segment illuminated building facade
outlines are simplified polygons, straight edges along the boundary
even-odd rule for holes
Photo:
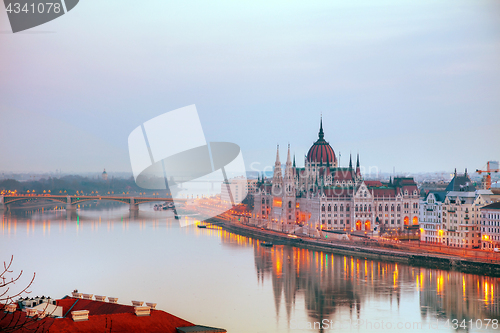
[[[481,230],[480,223],[481,221],[480,208],[492,202],[490,197],[493,193],[489,190],[477,190],[467,174],[467,169],[463,175],[458,175],[455,170],[454,177],[446,189],[447,193],[442,206],[442,230],[443,236],[441,240],[442,244],[448,246],[464,248],[477,248],[481,247]]]
[[[386,183],[364,180],[362,176],[358,154],[355,169],[350,158],[349,167],[340,167],[333,149],[325,139],[321,120],[318,139],[309,150],[305,158],[304,167],[297,167],[294,157],[292,161],[289,147],[283,176],[278,147],[273,177],[271,181],[260,178],[254,197],[254,207],[250,223],[265,225],[269,228],[296,233],[300,227],[307,226],[309,230],[320,230],[371,231],[379,225],[386,229],[402,229],[406,226],[418,224],[419,194],[413,178],[395,178]]]
[[[443,220],[442,209],[444,200],[446,196],[446,191],[431,191],[424,197],[422,197],[419,205],[420,211],[419,216],[421,233],[420,231],[421,242],[422,241],[441,244],[443,236],[442,224]]]
[[[485,206],[480,209],[481,215],[480,225],[482,237],[482,248],[486,250],[493,250],[496,248],[500,248],[500,202],[496,202]]]

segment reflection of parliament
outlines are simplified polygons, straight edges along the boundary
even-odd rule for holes
[[[405,226],[418,224],[419,194],[413,178],[395,178],[386,183],[364,180],[360,170],[359,155],[354,169],[350,158],[349,167],[339,167],[333,148],[325,139],[321,120],[318,140],[313,144],[305,158],[305,166],[300,168],[296,166],[294,157],[292,162],[289,148],[283,176],[279,154],[279,146],[277,152],[273,178],[270,182],[263,177],[259,179],[254,197],[254,208],[251,216],[254,223],[282,230],[294,231],[301,226],[306,226],[312,230],[335,230],[352,231],[356,230],[371,231],[377,230],[379,225],[386,229],[404,229]]]

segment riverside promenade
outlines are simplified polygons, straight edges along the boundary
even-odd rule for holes
[[[265,241],[271,241],[275,245],[287,245],[319,251],[384,261],[399,262],[415,266],[451,270],[474,274],[500,277],[500,255],[481,251],[484,256],[455,255],[438,252],[440,249],[436,246],[436,251],[432,251],[432,247],[427,245],[421,247],[383,241],[373,240],[360,241],[312,238],[305,235],[293,235],[277,231],[247,225],[225,219],[221,217],[206,219],[207,223],[219,226],[226,230],[240,235],[254,238]]]

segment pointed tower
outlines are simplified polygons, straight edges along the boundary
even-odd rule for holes
[[[295,185],[294,170],[291,159],[290,150],[290,145],[288,145],[288,151],[284,177],[284,189],[283,204],[285,215],[283,219],[287,224],[292,224],[296,221],[295,214],[296,189]]]
[[[351,172],[353,170],[352,163],[352,154],[350,154],[349,169]]]
[[[273,177],[272,184],[272,194],[275,196],[282,196],[283,194],[283,182],[281,166],[279,155],[279,144],[277,147],[277,151],[275,164]]]
[[[356,179],[358,182],[361,178],[360,166],[359,159],[359,152],[357,155],[356,172]]]

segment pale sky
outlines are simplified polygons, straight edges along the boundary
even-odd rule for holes
[[[274,165],[276,144],[280,143],[282,162],[286,157],[286,146],[289,142],[300,166],[309,147],[317,138],[321,113],[326,136],[343,165],[347,165],[349,152],[360,154],[362,165],[386,171],[418,172],[482,167],[488,160],[500,160],[500,1],[330,1],[112,1],[82,0],[72,11],[53,21],[22,33],[12,34],[4,7],[0,7],[0,171],[39,172],[61,169],[66,172],[109,171],[131,171],[126,140],[130,132],[144,122],[165,112],[193,104],[197,106],[207,141],[229,141],[240,145],[248,169]]]

